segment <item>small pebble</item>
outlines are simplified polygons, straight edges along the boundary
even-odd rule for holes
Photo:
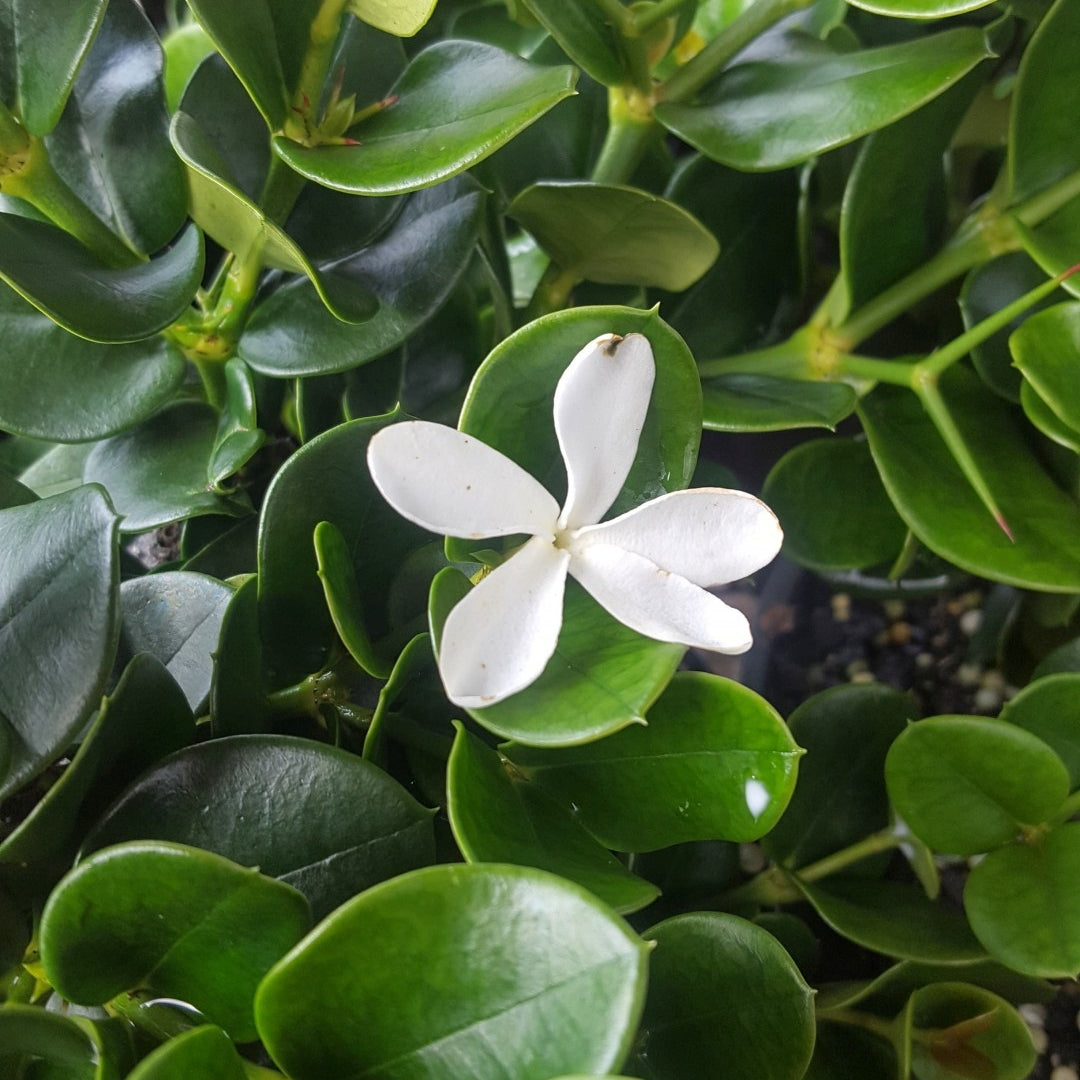
[[[849,595],[845,593],[837,593],[832,596],[831,601],[831,606],[833,618],[837,622],[845,622],[849,620],[851,615],[851,599]]]
[[[993,669],[988,669],[982,676],[980,684],[983,688],[993,690],[1001,694],[1004,694],[1006,687],[1005,679],[1001,672]]]
[[[915,661],[916,667],[922,670],[928,670],[934,666],[934,658],[930,653],[924,652],[916,654]]]
[[[1046,1018],[1046,1007],[1042,1005],[1030,1003],[1026,1003],[1018,1006],[1018,1012],[1028,1026],[1040,1027],[1044,1027]]]
[[[749,875],[758,874],[768,865],[768,860],[760,846],[752,843],[744,843],[739,845],[739,864],[743,872]]]
[[[1003,700],[1000,692],[992,689],[980,688],[973,697],[973,706],[976,712],[988,714],[997,712]]]
[[[1051,1072],[1050,1080],[1080,1080],[1080,1076],[1074,1067],[1066,1065],[1059,1065]]]
[[[959,625],[962,632],[969,637],[973,637],[981,627],[983,616],[982,610],[974,609],[964,612],[959,619]]]
[[[1048,1035],[1044,1029],[1040,1027],[1029,1027],[1029,1031],[1035,1051],[1038,1055],[1042,1055],[1046,1051],[1049,1041]]]
[[[849,663],[845,669],[845,673],[849,681],[854,681],[856,676],[868,672],[868,665],[866,661],[862,659],[858,659]]]
[[[961,685],[967,687],[974,687],[979,686],[982,680],[983,673],[981,669],[977,664],[969,663],[963,663],[957,669],[955,675],[955,681]]]
[[[873,673],[867,670],[857,672],[851,676],[849,681],[853,684],[865,684],[874,683],[876,679]]]
[[[889,626],[888,633],[888,638],[891,643],[895,645],[906,645],[911,639],[911,626],[906,622],[902,621],[898,621]]]
[[[894,622],[900,620],[904,617],[906,610],[906,604],[903,600],[886,600],[883,605],[883,611],[887,619]]]

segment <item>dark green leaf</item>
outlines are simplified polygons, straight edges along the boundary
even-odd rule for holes
[[[889,805],[883,777],[884,761],[890,745],[916,714],[912,699],[881,684],[852,685],[830,689],[809,699],[788,718],[792,736],[807,753],[800,763],[798,782],[786,813],[765,839],[766,850],[774,860],[791,867],[803,866],[838,851],[889,824]]]
[[[1080,788],[1080,673],[1062,673],[1044,675],[1023,689],[1004,705],[999,718],[1030,732],[1049,745],[1063,761],[1069,773],[1070,789]]]
[[[968,373],[954,368],[941,383],[949,409],[990,487],[1014,536],[1010,540],[987,512],[914,395],[902,388],[880,387],[861,401],[859,411],[878,467],[894,505],[913,531],[931,550],[964,569],[998,581],[1049,591],[1080,591],[1080,507],[1053,483],[1031,452],[1007,405]]]
[[[527,688],[489,707],[469,710],[470,715],[494,734],[534,746],[568,746],[597,739],[641,721],[643,716],[674,673],[685,651],[682,646],[649,640],[615,620],[571,579],[565,593],[563,623],[555,652],[541,676]],[[468,589],[467,578],[451,567],[434,578],[430,598],[430,621],[434,639],[440,639],[446,616]]]
[[[857,398],[853,389],[845,383],[811,382],[748,374],[731,374],[711,378],[703,382],[704,417],[703,426],[710,430],[733,432],[768,432],[795,428],[818,427],[834,430],[837,424],[854,410]]]
[[[1080,389],[1075,378],[1075,369],[1080,356],[1080,302],[1058,304],[1029,318],[1012,336],[1009,343],[1017,368],[1063,424],[1080,433]]]
[[[601,283],[645,285],[677,291],[690,287],[710,268],[720,251],[716,239],[702,223],[676,204],[632,187],[576,181],[536,183],[518,194],[506,212],[530,232],[561,269],[577,277]]]
[[[32,490],[41,498],[46,498],[69,491],[82,485],[82,478],[85,461],[93,447],[92,443],[55,445],[21,473],[19,477],[20,481]]]
[[[113,269],[102,263],[82,245],[57,227],[10,214],[0,214],[0,277],[47,316],[71,332],[95,341],[133,342],[147,337],[174,321],[188,305],[200,283],[203,269],[203,241],[197,229],[189,228],[166,253],[149,262],[123,269]]]
[[[18,114],[28,131],[39,136],[51,130],[60,116],[81,63],[105,12],[108,0],[10,0],[0,11],[0,100]]]
[[[214,446],[208,466],[208,480],[216,489],[221,490],[225,482],[246,465],[266,440],[266,434],[258,426],[257,403],[254,383],[251,372],[239,358],[233,356],[224,364],[225,386],[225,399],[222,405]]]
[[[272,714],[267,695],[267,679],[259,630],[258,601],[259,579],[253,575],[237,589],[222,619],[211,686],[210,708],[215,736],[255,733],[271,730]]]
[[[381,769],[343,750],[291,736],[251,735],[215,739],[173,754],[133,784],[102,818],[87,839],[85,850],[93,850],[126,840],[149,839],[172,841],[211,851],[294,886],[307,896],[316,919],[375,883],[435,861],[431,814]],[[213,792],[213,801],[206,805],[206,792]]]
[[[889,500],[866,442],[849,438],[834,438],[809,441],[786,453],[768,474],[761,495],[778,516],[784,531],[784,554],[797,563],[821,570],[862,569],[894,560],[904,544],[908,529]],[[858,492],[858,500],[853,503],[852,492]]]
[[[26,1055],[37,1066],[43,1065],[48,1072],[34,1070],[52,1080],[112,1080],[115,1075],[105,1062],[102,1069],[98,1068],[100,1044],[92,1024],[82,1025],[73,1019],[52,1013],[38,1006],[9,1002],[0,1007],[0,1061],[14,1068],[18,1059],[7,1055]],[[27,1075],[20,1069],[16,1075]]]
[[[485,158],[562,99],[572,94],[577,73],[570,67],[540,67],[480,42],[444,41],[431,46],[416,56],[390,91],[396,101],[349,131],[359,145],[305,147],[282,136],[274,137],[272,149],[296,171],[325,186],[356,194],[393,195],[429,186],[456,175]]]
[[[280,289],[256,308],[237,350],[254,370],[273,376],[288,377],[344,371],[375,359],[401,344],[442,305],[465,270],[479,233],[483,204],[483,196],[472,180],[462,179],[412,195],[390,230],[373,245],[332,265],[332,272],[375,294],[380,306],[374,317],[359,326],[344,325],[330,316],[308,282],[297,282]]]
[[[1080,895],[1075,888],[1080,870],[1080,824],[1070,824],[1054,829],[1031,843],[1016,843],[989,853],[971,872],[964,888],[964,904],[972,927],[981,942],[994,957],[1017,971],[1046,978],[1075,978],[1080,969]]]
[[[884,1039],[851,1025],[826,1022],[819,1024],[813,1057],[802,1080],[864,1080],[869,1076],[891,1077],[897,1075],[897,1058],[892,1046]]]
[[[675,677],[647,714],[647,725],[634,725],[604,739],[579,746],[545,750],[510,743],[503,748],[515,767],[565,805],[573,805],[581,823],[607,847],[627,851],[648,851],[691,840],[718,839],[748,841],[768,833],[784,811],[794,786],[799,750],[781,719],[767,702],[745,687],[717,676],[685,672]]]
[[[963,27],[876,48],[839,53],[809,37],[793,38],[782,56],[736,64],[725,71],[710,87],[702,104],[662,103],[655,110],[657,120],[711,159],[744,170],[762,170],[789,167],[892,123],[936,97],[984,59],[993,55],[980,28]]]
[[[5,567],[0,579],[0,699],[4,700],[0,733],[0,798],[5,797],[50,764],[69,745],[98,702],[112,664],[119,625],[118,599],[117,517],[100,489],[90,486],[48,499],[0,511],[0,547]]]
[[[553,875],[522,867],[444,865],[414,872],[371,889],[328,918],[264,979],[257,998],[258,1031],[276,1063],[296,1080],[323,1080],[330,1076],[378,1076],[387,1080],[460,1080],[463,1074],[474,1080],[539,1080],[574,1072],[603,1074],[618,1066],[627,1052],[642,1007],[646,969],[646,946],[589,893]]]
[[[619,86],[629,81],[629,70],[625,47],[618,31],[605,16],[600,6],[587,0],[525,0],[527,8],[542,23],[571,59],[593,79],[605,86]]]
[[[311,923],[305,897],[291,887],[207,852],[163,842],[132,842],[99,851],[77,865],[54,890],[43,912],[39,929],[42,965],[51,984],[66,998],[79,1004],[100,1004],[141,984],[158,993],[186,1001],[240,1042],[256,1037],[251,1006],[255,990],[267,970],[298,941]]]
[[[459,724],[455,723],[457,734],[447,768],[448,813],[456,841],[469,862],[505,862],[547,870],[582,885],[620,913],[642,908],[659,895],[659,889],[631,873],[584,829],[568,806],[555,800],[521,774],[508,761]]]
[[[1056,753],[1039,738],[1001,720],[972,716],[937,716],[909,726],[895,741],[886,759],[886,780],[893,805],[911,830],[937,852],[966,856],[988,851],[1014,839],[1024,825],[1037,825],[1053,815],[1069,792],[1068,772]]]
[[[128,344],[110,345],[92,342],[73,335],[42,314],[12,290],[0,284],[0,320],[4,325],[5,355],[0,365],[0,426],[8,431],[44,439],[77,441],[98,439],[120,432],[144,420],[172,397],[185,376],[186,364],[181,354],[160,336]]]
[[[133,658],[115,689],[102,703],[96,718],[64,773],[20,825],[0,845],[0,858],[10,880],[36,892],[50,888],[69,867],[81,836],[106,805],[129,781],[166,754],[187,744],[196,735],[192,714],[180,690],[157,659],[144,655]]]
[[[32,489],[0,469],[0,509],[6,509],[27,504],[35,501],[39,498]]]
[[[249,508],[244,496],[219,496],[208,478],[207,467],[213,448],[218,418],[214,409],[198,402],[182,402],[165,409],[134,430],[98,443],[87,458],[83,477],[89,482],[99,482],[106,488],[123,519],[122,530],[129,533],[145,532],[168,523],[201,514],[243,515]]]
[[[224,613],[235,591],[216,579],[195,573],[175,571],[149,575],[124,582],[120,591],[122,618],[120,649],[122,659],[148,652],[164,664],[183,692],[191,708],[197,711],[205,704],[210,688],[213,660]]]
[[[205,1024],[170,1039],[144,1058],[137,1068],[129,1074],[128,1080],[232,1080],[244,1080],[249,1075],[231,1040],[222,1029]]]
[[[787,1080],[804,1075],[814,1046],[813,993],[784,949],[767,931],[733,915],[710,912],[676,916],[648,930],[645,939],[657,942],[650,960],[650,984],[638,1047],[647,1064],[648,1075],[658,1080],[683,1080],[687,1077],[753,1077],[762,1080]]]

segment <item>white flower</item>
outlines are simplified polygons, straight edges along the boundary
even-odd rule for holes
[[[448,697],[463,708],[484,708],[523,689],[539,677],[554,652],[562,622],[564,588],[568,572],[615,618],[649,638],[725,653],[741,653],[752,644],[747,619],[704,588],[741,579],[774,559],[783,539],[777,518],[765,504],[747,493],[720,488],[691,489],[665,494],[610,521],[600,522],[619,493],[634,461],[656,374],[651,346],[645,336],[606,334],[589,343],[575,357],[558,382],[554,399],[554,423],[569,482],[563,508],[537,480],[505,455],[464,432],[431,422],[404,422],[385,428],[370,441],[368,469],[384,498],[404,517],[439,534],[472,539],[519,534],[532,536],[509,559],[485,577],[449,612],[437,658]]]

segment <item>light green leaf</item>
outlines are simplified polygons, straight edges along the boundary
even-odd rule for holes
[[[184,1032],[170,1039],[148,1054],[128,1076],[128,1080],[200,1080],[244,1080],[249,1075],[232,1041],[221,1028],[209,1025],[203,1025]]]
[[[605,86],[620,86],[630,79],[625,47],[617,29],[605,15],[600,6],[587,0],[525,0],[525,6],[551,34],[570,58],[592,78]]]
[[[436,0],[348,0],[348,10],[358,18],[380,30],[402,37],[410,37],[417,33],[428,21],[435,7]]]
[[[1080,362],[1080,301],[1058,304],[1029,318],[1008,340],[1017,368],[1063,424],[1080,433],[1080,388],[1077,384],[1076,369]]]
[[[1068,770],[1071,790],[1080,787],[1080,674],[1062,671],[1055,674],[1043,674],[1021,690],[1003,706],[1000,718],[1031,733],[1053,748]]]
[[[987,6],[995,0],[847,0],[854,6],[873,13],[889,17],[916,19],[936,19],[961,14]]]

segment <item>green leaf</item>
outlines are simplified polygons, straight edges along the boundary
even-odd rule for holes
[[[6,1002],[0,1010],[0,1062],[17,1069],[18,1055],[24,1055],[30,1059],[30,1067],[36,1075],[58,1080],[114,1080],[117,1074],[106,1061],[100,1061],[101,1043],[93,1024],[53,1013],[43,1008],[15,1002]],[[21,1068],[11,1075],[27,1075]]]
[[[247,464],[264,443],[266,435],[258,426],[258,406],[252,373],[239,357],[232,356],[224,364],[225,386],[225,399],[222,405],[214,446],[208,466],[208,480],[220,492],[225,482]]]
[[[908,528],[898,515],[883,486],[866,441],[847,438],[831,438],[809,441],[787,452],[770,471],[761,494],[777,515],[784,530],[784,554],[801,565],[820,570],[862,569],[894,560],[904,545]],[[859,492],[857,503],[852,503],[851,492]]]
[[[677,674],[647,714],[647,726],[635,725],[599,741],[569,748],[543,749],[508,743],[503,749],[518,770],[565,805],[574,805],[578,820],[607,847],[625,851],[650,851],[684,841],[714,839],[747,841],[760,838],[774,826],[791,798],[800,751],[776,711],[763,699],[743,686],[720,677],[696,673]]]
[[[195,737],[194,719],[181,691],[158,660],[146,655],[133,658],[116,687],[103,701],[96,718],[67,768],[38,804],[0,846],[0,863],[5,864],[5,879],[40,896],[50,888],[70,866],[76,847],[89,825],[123,787],[162,756],[187,744]]]
[[[1003,706],[1000,718],[1033,734],[1051,747],[1068,769],[1070,791],[1080,786],[1080,673],[1062,673],[1043,675],[1021,690]]]
[[[157,573],[125,581],[120,590],[122,618],[120,653],[124,659],[146,652],[158,659],[181,688],[190,707],[198,712],[205,703],[210,689],[213,661],[224,613],[235,591],[215,578],[183,571]]]
[[[968,372],[952,368],[941,382],[951,412],[1014,534],[1011,540],[989,516],[915,396],[902,388],[880,387],[861,401],[859,412],[885,486],[899,513],[927,547],[956,565],[990,579],[1045,591],[1080,591],[1080,564],[1074,555],[1080,548],[1080,507],[1055,485],[1031,452],[1007,405]]]
[[[388,232],[372,245],[332,265],[333,273],[373,292],[380,306],[373,317],[358,327],[344,324],[330,316],[310,285],[302,280],[277,290],[255,309],[238,347],[238,354],[256,371],[272,376],[289,377],[345,371],[378,358],[401,344],[437,311],[453,290],[471,258],[482,220],[483,195],[472,180],[464,178],[413,194]]]
[[[792,877],[793,881],[826,923],[844,937],[866,948],[893,957],[931,963],[961,963],[985,959],[985,953],[962,914],[928,900],[920,886],[888,881],[832,878],[826,882],[811,883]]]
[[[417,54],[389,93],[396,101],[349,130],[359,145],[306,147],[280,135],[273,138],[273,151],[303,176],[337,190],[357,194],[394,195],[430,186],[460,173],[488,156],[562,99],[572,94],[577,72],[571,67],[540,67],[480,42],[442,41]]]
[[[202,514],[221,514],[238,516],[248,511],[247,497],[218,495],[207,477],[207,464],[212,451],[218,418],[215,410],[202,402],[180,402],[162,411],[136,429],[96,444],[85,464],[84,479],[104,485],[123,519],[122,530],[128,533],[145,532],[171,522]]]
[[[128,1080],[201,1080],[244,1080],[248,1075],[232,1041],[221,1028],[209,1025],[202,1025],[170,1039],[150,1053],[128,1076]]]
[[[167,111],[171,114],[177,110],[188,84],[201,63],[216,51],[214,44],[202,26],[194,21],[183,23],[165,33],[162,40],[165,64],[164,81]]]
[[[413,799],[396,781],[372,764],[341,749],[294,737],[267,735],[248,735],[214,739],[171,755],[129,787],[89,834],[84,850],[90,851],[127,840],[152,839],[180,843],[210,851],[295,887],[307,897],[316,920],[371,885],[435,860],[432,813]],[[213,791],[213,801],[206,805],[206,792]]]
[[[1080,898],[1075,887],[1080,868],[1080,824],[1069,824],[1055,829],[1032,843],[1008,845],[990,853],[972,869],[964,888],[964,905],[974,933],[994,957],[1019,972],[1046,978],[1075,978],[1080,969]]]
[[[430,534],[395,513],[375,488],[367,468],[366,453],[370,437],[397,417],[386,416],[345,423],[312,440],[294,454],[277,473],[263,504],[259,538],[259,621],[266,665],[278,687],[294,682],[322,668],[335,634],[319,578],[313,535],[317,524],[326,520],[338,528],[352,553],[364,622],[373,641],[378,641],[389,632],[388,599],[391,579],[409,551],[425,544]]]
[[[416,34],[428,21],[435,7],[436,0],[348,0],[348,10],[358,18],[380,30],[402,37],[410,37]]]
[[[1062,423],[1080,432],[1080,388],[1076,386],[1075,369],[1080,356],[1080,302],[1058,304],[1027,319],[1009,340],[1015,364],[1043,401],[1047,403]]]
[[[460,1080],[463,1071],[473,1080],[539,1080],[574,1072],[605,1074],[619,1065],[627,1052],[641,1010],[646,972],[646,946],[589,893],[553,875],[517,866],[444,865],[417,871],[373,888],[336,912],[269,973],[259,990],[256,1007],[260,1035],[275,1062],[295,1080],[324,1080],[329,1076],[376,1075],[387,1080]]]
[[[0,11],[0,100],[16,112],[29,132],[40,136],[51,130],[59,119],[82,61],[104,16],[108,0],[9,0]]]
[[[93,447],[91,443],[55,445],[19,474],[19,480],[41,498],[46,498],[72,490],[82,485],[82,478],[85,461]]]
[[[854,6],[873,13],[889,17],[917,19],[935,19],[970,12],[989,5],[994,0],[847,0]]]
[[[658,896],[661,890],[631,873],[584,829],[568,806],[555,800],[517,771],[506,759],[485,745],[478,737],[470,734],[460,722],[454,722],[457,733],[447,768],[448,813],[454,836],[468,862],[506,862],[551,871],[586,888],[616,910],[624,913],[644,907]]]
[[[534,183],[518,195],[506,212],[530,232],[561,269],[580,278],[601,283],[646,285],[677,291],[690,287],[711,267],[719,252],[719,244],[706,227],[684,209],[655,195],[631,187],[580,181]]]
[[[139,4],[126,0],[109,4],[98,33],[82,65],[63,116],[46,141],[50,163],[89,208],[134,250],[146,254],[157,252],[174,239],[186,217],[183,169],[170,148],[163,84],[163,59],[159,37]]]
[[[264,732],[272,723],[258,616],[259,577],[252,576],[237,589],[222,619],[211,686],[210,710],[214,736]]]
[[[669,681],[686,650],[681,646],[653,641],[624,626],[606,612],[573,580],[567,581],[563,622],[556,650],[541,676],[527,688],[487,708],[467,710],[483,727],[499,736],[534,746],[568,746],[597,739],[638,723]],[[468,589],[467,579],[455,569],[449,567],[434,578],[430,596],[430,622],[434,640],[440,639],[446,616]]]
[[[323,303],[335,317],[347,322],[361,322],[371,317],[377,309],[377,300],[356,279],[320,274],[293,240],[242,192],[220,152],[195,119],[181,111],[174,115],[169,131],[173,148],[187,167],[189,213],[194,221],[222,247],[245,261],[258,260],[258,265],[307,275]]]
[[[105,345],[73,335],[42,314],[12,290],[0,284],[0,319],[4,327],[5,354],[0,364],[0,426],[6,431],[49,440],[76,441],[98,439],[120,432],[144,420],[173,396],[183,379],[187,367],[182,355],[161,336],[127,344]],[[33,364],[22,362],[23,357],[33,357]]]
[[[113,269],[102,263],[80,243],[55,226],[10,214],[0,214],[0,277],[48,317],[71,332],[95,341],[133,342],[150,336],[175,320],[188,305],[200,283],[203,270],[202,236],[192,227],[183,233],[169,251],[153,260],[129,268]]]
[[[955,1077],[993,1076],[997,1080],[1025,1080],[1037,1061],[1031,1035],[1022,1017],[1004,1001],[989,991],[954,981],[947,981],[921,988],[914,992],[908,1006],[912,1029],[911,1050],[912,1074],[920,1080],[951,1080]]]
[[[1046,400],[1042,398],[1029,382],[1022,382],[1020,389],[1020,402],[1025,415],[1035,428],[1052,441],[1076,453],[1080,453],[1080,432],[1063,422],[1060,417]]]
[[[618,30],[604,14],[599,5],[585,0],[525,0],[525,5],[549,32],[570,58],[593,79],[605,86],[619,86],[629,81],[629,68],[624,44]]]
[[[765,839],[765,849],[773,859],[791,868],[802,867],[844,848],[889,825],[889,804],[883,778],[884,761],[890,745],[915,715],[914,703],[909,697],[880,684],[850,684],[825,691],[807,700],[792,713],[788,722],[792,737],[807,751],[800,764],[798,782],[787,811]]]
[[[813,1057],[802,1080],[864,1080],[868,1076],[891,1077],[897,1075],[898,1067],[896,1055],[891,1044],[882,1038],[848,1024],[822,1023],[818,1028]]]
[[[767,931],[733,915],[709,912],[675,916],[651,928],[645,936],[657,946],[650,960],[650,983],[638,1048],[654,1080],[681,1080],[689,1076],[732,1076],[784,1080],[803,1076],[814,1046],[813,993],[784,949]]]
[[[266,972],[306,931],[311,920],[306,899],[292,887],[204,851],[161,842],[133,842],[101,850],[78,864],[56,887],[42,913],[39,932],[42,964],[50,983],[68,1000],[81,1004],[100,1004],[139,985],[187,1002],[242,1043],[256,1038],[252,1012],[253,993]]]
[[[966,856],[988,851],[1014,839],[1024,825],[1037,825],[1054,814],[1070,790],[1067,771],[1055,752],[1039,738],[1001,720],[972,716],[937,716],[911,725],[896,739],[887,757],[885,774],[891,800],[908,827],[938,853]]]
[[[992,53],[980,28],[964,27],[876,48],[839,53],[809,37],[793,38],[780,57],[738,63],[726,70],[711,86],[701,104],[661,103],[655,110],[656,118],[668,129],[712,159],[742,170],[763,170],[789,167],[891,124],[937,96]]]
[[[857,398],[853,389],[845,383],[813,382],[749,374],[730,374],[703,380],[704,427],[709,430],[731,432],[766,432],[812,427],[835,430],[836,425],[854,410]]]
[[[5,797],[40,772],[64,751],[98,703],[112,664],[118,632],[118,555],[116,545],[117,517],[100,489],[91,486],[0,512],[0,545],[5,569],[0,578],[0,700],[4,701],[0,731],[0,799]]]

